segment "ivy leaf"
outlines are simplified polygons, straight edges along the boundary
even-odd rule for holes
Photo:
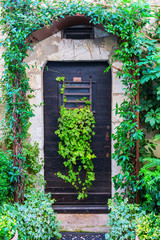
[[[145,76],[145,75],[140,79],[140,83],[143,84],[146,82],[148,82],[151,78],[151,76]]]
[[[154,141],[156,141],[160,140],[160,134],[156,134],[158,135],[155,135]]]

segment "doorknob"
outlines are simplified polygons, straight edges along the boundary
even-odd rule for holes
[[[110,154],[108,152],[106,155],[106,158],[109,158],[110,156]]]
[[[107,131],[106,136],[106,140],[108,143],[109,139],[109,133]]]

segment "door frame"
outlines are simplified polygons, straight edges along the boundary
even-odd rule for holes
[[[98,45],[92,40],[80,40],[76,41],[72,40],[61,39],[61,34],[60,32],[42,41],[41,43],[34,46],[34,52],[28,53],[28,57],[25,59],[30,67],[27,72],[27,76],[29,77],[29,82],[31,87],[35,92],[35,98],[30,99],[31,105],[36,104],[37,106],[34,110],[35,117],[30,120],[32,124],[29,131],[31,135],[31,142],[37,141],[39,143],[40,153],[40,157],[44,160],[44,117],[43,119],[44,109],[42,104],[43,100],[43,70],[45,66],[48,61],[106,61],[110,63],[111,59],[112,51],[116,45],[115,39],[111,36],[108,36],[99,41]],[[116,103],[117,102],[121,103],[124,98],[124,94],[123,85],[120,81],[116,79],[115,69],[111,69],[112,73],[112,102],[111,106],[112,110],[115,109]],[[115,128],[121,121],[119,117],[115,115],[114,111],[110,111],[112,112],[111,118],[112,126],[112,134]],[[117,166],[116,162],[112,158],[111,167],[112,176],[113,176],[121,171]],[[114,65],[117,69],[121,67],[121,62],[115,62]],[[33,62],[37,62],[37,68],[34,69],[32,68]],[[112,197],[115,192],[114,187],[112,181]],[[42,169],[40,174],[44,175],[44,170]],[[113,139],[111,152],[113,153]],[[53,48],[53,42],[57,45]],[[90,54],[90,49],[92,49],[92,54]],[[104,45],[100,43],[103,41]],[[66,48],[69,49],[67,53]]]

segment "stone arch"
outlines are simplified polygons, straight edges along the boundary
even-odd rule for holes
[[[48,61],[79,61],[83,60],[92,61],[106,61],[110,63],[111,57],[117,45],[116,41],[113,36],[109,35],[105,37],[100,37],[96,39],[88,40],[81,40],[61,39],[60,31],[67,27],[79,24],[91,25],[99,29],[104,30],[103,25],[95,25],[90,22],[90,18],[84,16],[77,15],[73,16],[67,16],[63,19],[60,19],[50,26],[50,28],[44,27],[32,33],[32,39],[34,38],[37,42],[33,48],[33,52],[29,51],[28,56],[25,60],[30,67],[27,71],[31,88],[35,91],[35,97],[30,100],[31,104],[34,109],[35,115],[31,120],[32,125],[30,126],[31,142],[38,141],[40,149],[40,157],[44,159],[44,133],[43,128],[44,124],[43,111],[43,69]],[[112,109],[115,109],[116,102],[122,102],[124,95],[122,83],[116,79],[116,73],[112,68]],[[112,133],[120,121],[119,117],[115,116],[114,112],[112,110]],[[116,165],[116,162],[112,160],[112,177],[119,172],[119,170]],[[119,67],[121,63],[118,62],[114,63],[114,67]],[[112,185],[112,197],[114,193],[113,182]],[[113,151],[113,143],[112,145],[112,153]],[[42,169],[42,175],[44,172]],[[35,108],[35,104],[37,107]]]
[[[100,29],[104,30],[105,29],[103,25],[101,24],[94,25],[91,21],[91,17],[88,17],[84,15],[77,14],[75,15],[70,15],[72,16],[67,15],[63,18],[58,19],[57,21],[53,21],[52,24],[48,25],[50,26],[48,27],[45,26],[38,30],[32,33],[32,38],[38,41],[41,41],[64,29],[65,28],[66,28],[77,25],[82,25],[95,26]]]

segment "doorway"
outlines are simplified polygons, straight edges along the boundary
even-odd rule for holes
[[[67,62],[57,61],[57,62],[49,61],[44,70],[44,117],[44,173],[46,184],[45,192],[51,192],[52,197],[56,200],[54,208],[57,212],[74,213],[105,213],[108,211],[107,206],[107,202],[111,195],[111,134],[111,70],[104,74],[104,71],[109,64],[105,61],[87,61]],[[92,110],[95,117],[96,125],[94,130],[96,134],[92,139],[92,149],[97,158],[93,160],[94,165],[95,179],[91,188],[88,192],[88,197],[83,200],[77,200],[78,195],[75,189],[68,183],[66,183],[55,174],[59,171],[65,173],[65,168],[63,165],[63,160],[58,153],[58,138],[54,133],[58,127],[58,119],[60,111],[60,107],[62,104],[62,96],[60,92],[61,85],[55,79],[60,76],[65,76],[68,86],[68,91],[66,88],[66,92],[68,99],[68,108],[75,107],[75,100],[78,94],[88,97],[92,104]]]

